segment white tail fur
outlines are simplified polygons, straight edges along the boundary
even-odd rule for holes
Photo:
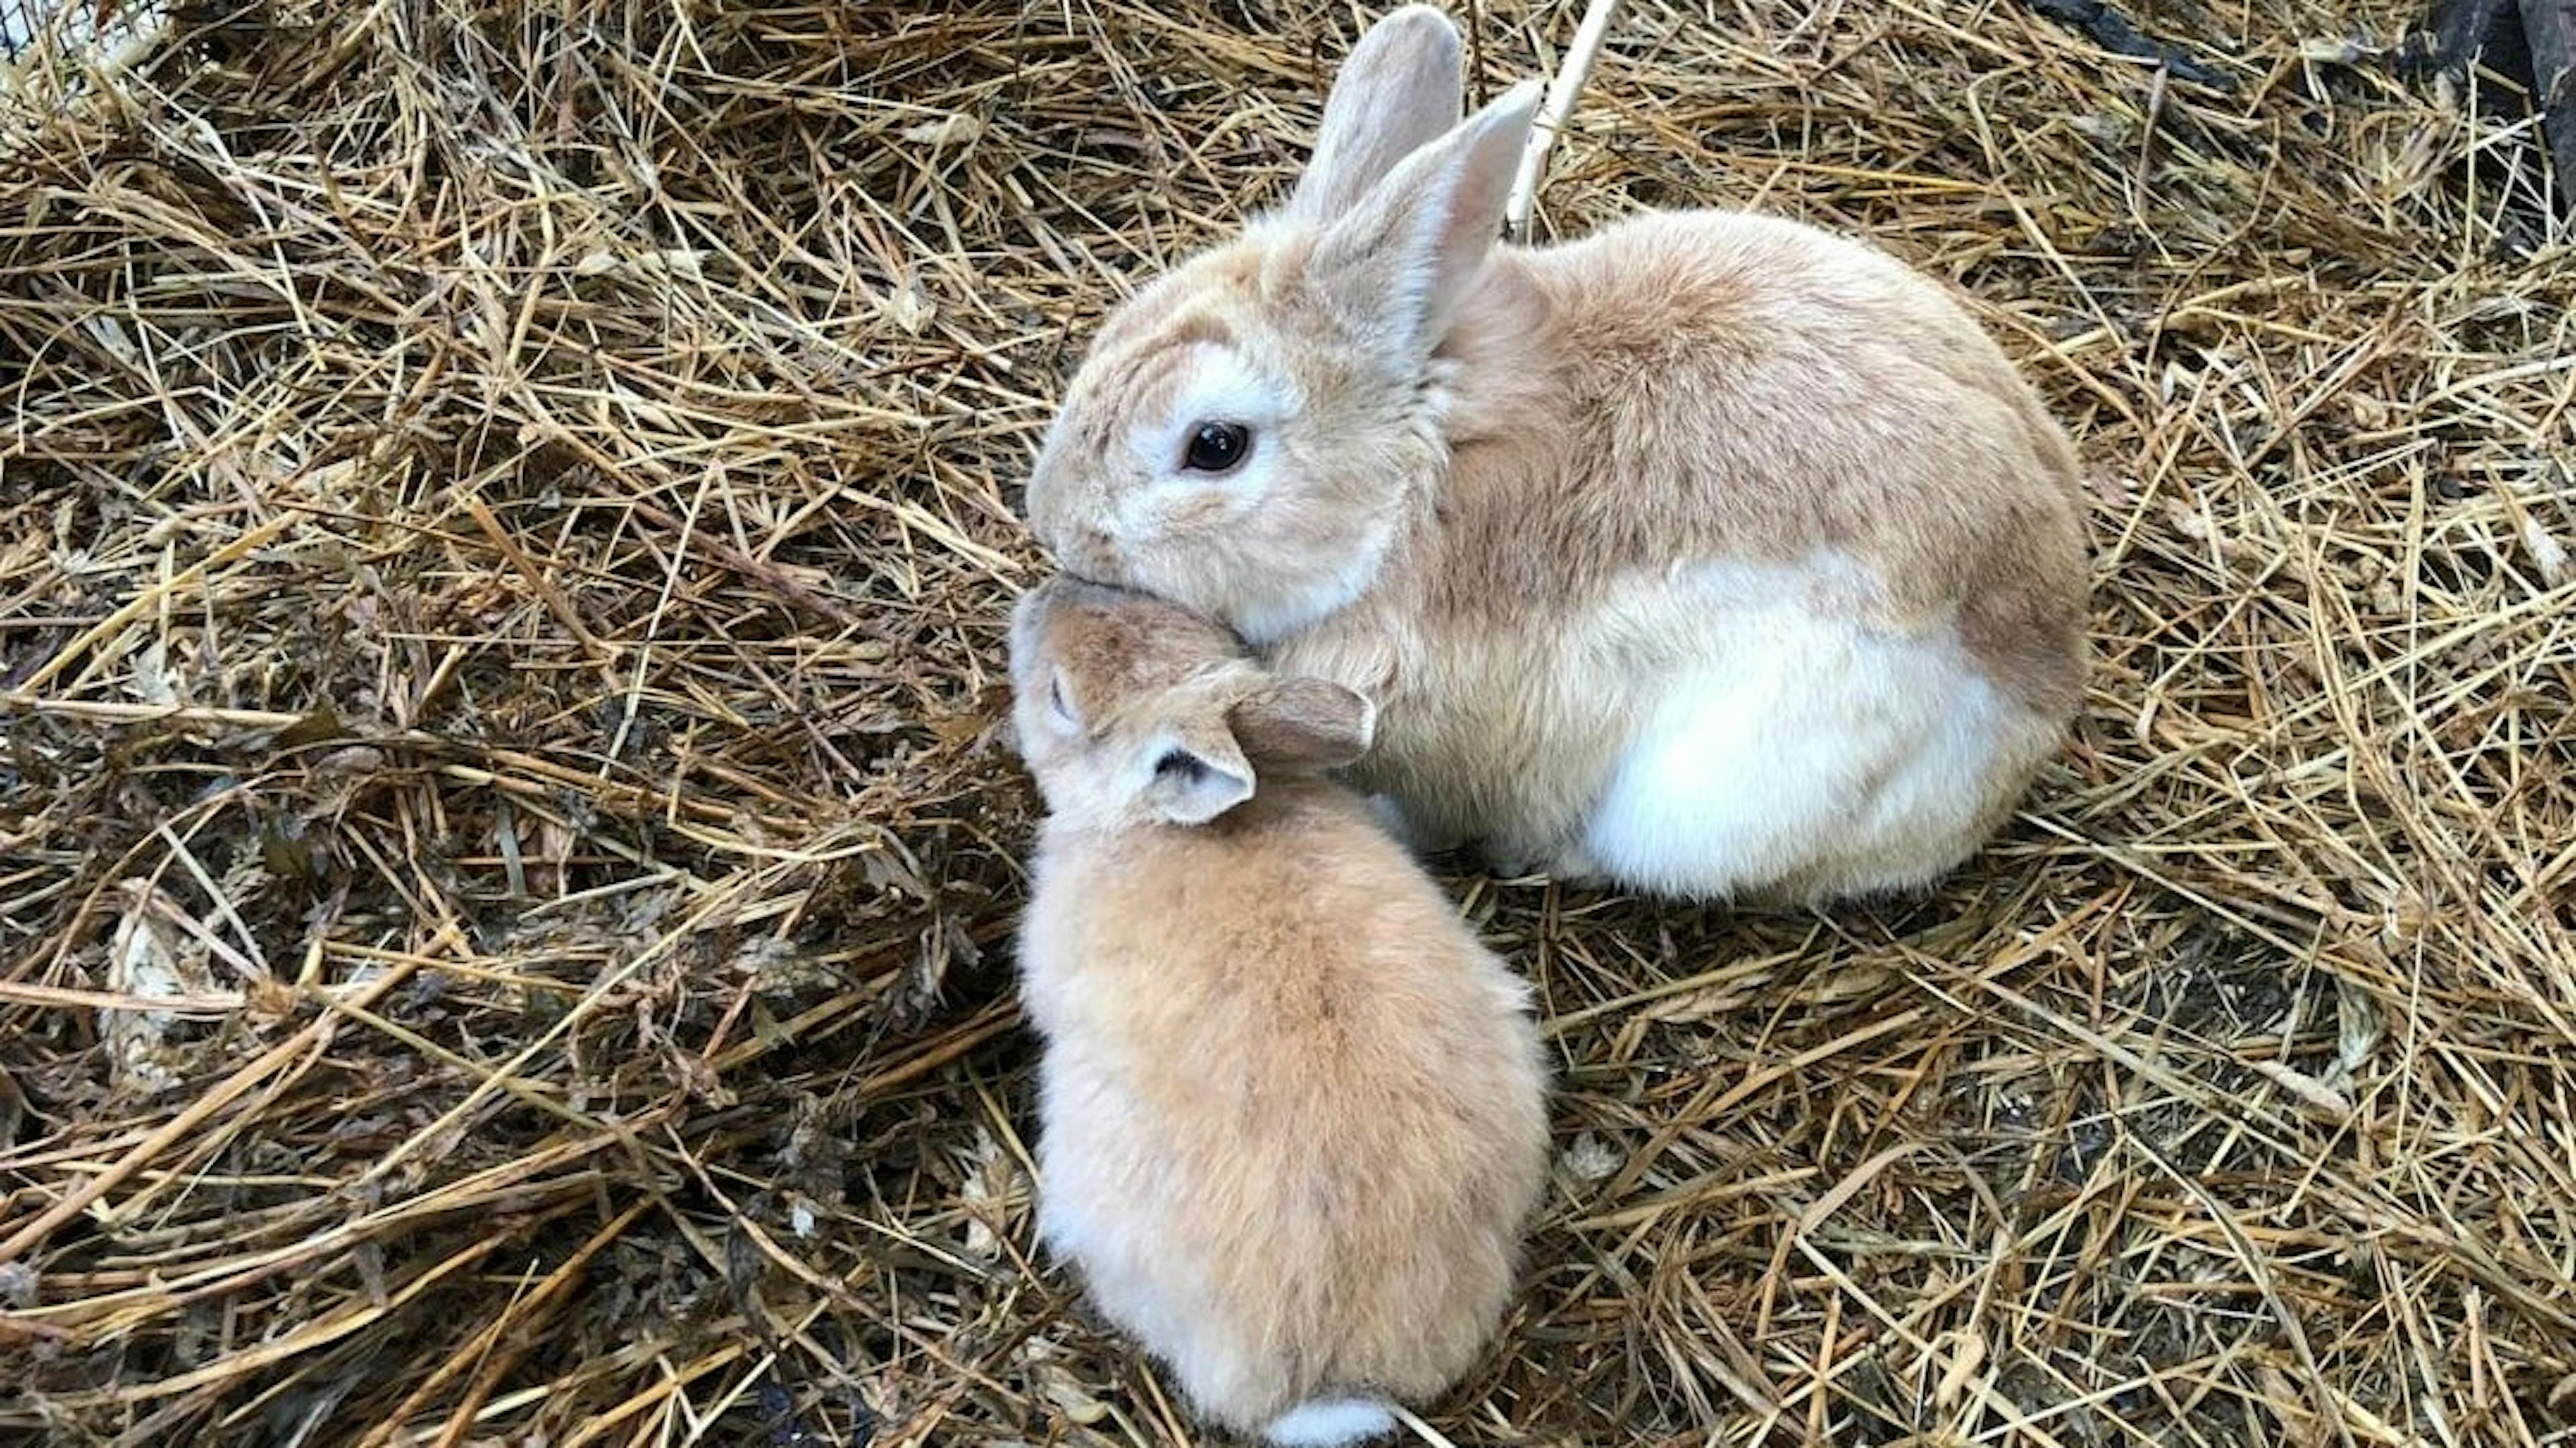
[[[1397,1420],[1388,1404],[1376,1399],[1354,1397],[1317,1399],[1298,1406],[1276,1418],[1261,1431],[1263,1439],[1277,1448],[1346,1448],[1382,1437],[1396,1429]]]

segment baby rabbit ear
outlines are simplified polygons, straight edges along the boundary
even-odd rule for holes
[[[1157,737],[1151,745],[1150,777],[1143,789],[1143,802],[1150,813],[1171,823],[1201,825],[1251,798],[1255,789],[1254,771],[1234,738],[1213,720],[1206,726],[1176,728]]]
[[[1410,4],[1389,13],[1364,33],[1347,58],[1330,93],[1311,162],[1287,207],[1290,217],[1321,224],[1345,213],[1407,156],[1457,125],[1461,112],[1460,35],[1444,13],[1427,4]]]
[[[1246,757],[1262,769],[1319,773],[1353,763],[1366,753],[1373,737],[1374,707],[1362,694],[1320,679],[1293,677],[1273,680],[1233,706],[1228,715],[1234,737]]]
[[[1426,358],[1446,336],[1459,303],[1475,280],[1499,236],[1512,179],[1530,133],[1543,86],[1535,80],[1520,84],[1434,142],[1415,151],[1321,237],[1311,262],[1317,283],[1347,318],[1390,318],[1402,331],[1386,341]]]

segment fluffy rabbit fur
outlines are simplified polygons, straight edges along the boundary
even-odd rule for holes
[[[1101,329],[1040,452],[1026,499],[1033,528],[1072,572],[1173,598],[1233,625],[1283,671],[1340,681],[1377,704],[1377,742],[1353,779],[1392,798],[1420,846],[1479,840],[1496,860],[1683,897],[1817,898],[1920,885],[1962,860],[1999,826],[2061,738],[2083,691],[2086,564],[2073,451],[2032,391],[1948,292],[1871,248],[1783,220],[1712,211],[1642,214],[1563,246],[1499,246],[1495,234],[1539,91],[1527,84],[1460,122],[1459,34],[1437,10],[1411,5],[1367,32],[1332,90],[1312,165],[1286,208],[1144,288]]]
[[[1522,1230],[1543,1184],[1547,1148],[1543,1070],[1524,988],[1457,918],[1450,903],[1353,793],[1323,776],[1366,750],[1372,715],[1364,699],[1332,683],[1268,675],[1223,628],[1165,602],[1061,579],[1030,593],[1013,618],[1012,667],[1020,748],[1047,802],[1021,953],[1025,1008],[1043,1039],[1039,1231],[1052,1250],[1076,1264],[1103,1312],[1164,1362],[1204,1416],[1280,1445],[1358,1443],[1394,1426],[1386,1403],[1438,1395],[1471,1366],[1509,1305]]]

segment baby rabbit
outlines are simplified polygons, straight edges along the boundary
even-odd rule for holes
[[[1369,747],[1368,703],[1340,685],[1268,674],[1216,623],[1149,597],[1059,578],[1026,595],[1012,619],[1011,665],[1018,744],[1047,804],[1020,953],[1025,1007],[1042,1039],[1039,1232],[1052,1251],[1076,1264],[1103,1312],[1166,1363],[1203,1416],[1279,1445],[1357,1444],[1394,1427],[1389,1401],[1421,1401],[1444,1391],[1473,1364],[1513,1295],[1518,1245],[1546,1172],[1545,1076],[1524,988],[1458,919],[1442,892],[1373,821],[1366,801],[1324,777]]]
[[[1643,214],[1561,246],[1498,246],[1508,183],[1530,131],[1538,86],[1518,87],[1460,123],[1459,33],[1436,9],[1412,4],[1385,17],[1356,46],[1329,97],[1311,166],[1283,209],[1144,288],[1102,327],[1039,453],[1025,504],[1039,538],[1076,574],[1157,593],[1229,623],[1284,672],[1344,683],[1377,705],[1377,740],[1352,779],[1387,796],[1427,848],[1478,839],[1495,859],[1681,897],[1819,899],[1923,884],[1974,853],[2058,746],[2084,690],[2086,562],[2073,451],[2030,387],[1947,291],[1872,248],[1784,220],[1712,211]]]

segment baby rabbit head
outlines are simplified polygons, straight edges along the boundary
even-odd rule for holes
[[[1064,821],[1095,828],[1204,823],[1253,797],[1258,777],[1320,773],[1356,761],[1370,744],[1375,712],[1364,696],[1319,679],[1273,676],[1248,659],[1236,636],[1203,615],[1141,593],[1060,576],[1024,594],[1011,619],[1010,657],[1017,745],[1052,813]]]
[[[1027,493],[1028,520],[1062,565],[1082,576],[1152,591],[1215,615],[1261,646],[1308,628],[1364,593],[1444,460],[1434,359],[1496,239],[1510,183],[1539,95],[1532,82],[1461,122],[1460,34],[1439,10],[1412,4],[1380,20],[1356,45],[1330,93],[1311,165],[1283,209],[1145,287],[1105,323],[1075,375],[1037,458]]]

